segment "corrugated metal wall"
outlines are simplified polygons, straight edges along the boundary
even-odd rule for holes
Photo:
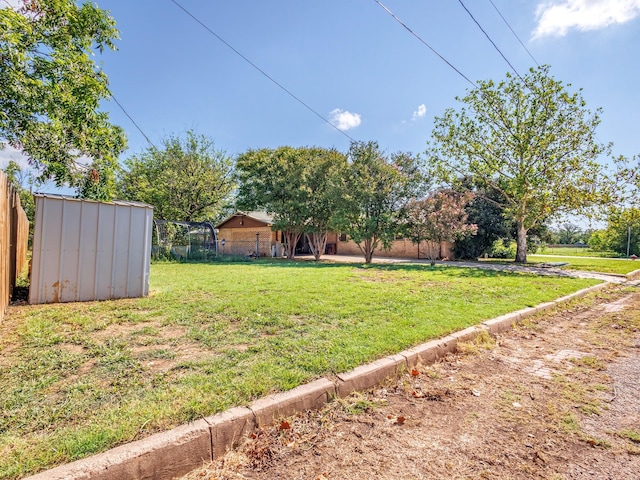
[[[133,202],[104,203],[49,195],[35,195],[36,207],[30,294],[30,304],[98,300],[144,296],[148,294],[153,211],[151,206]]]

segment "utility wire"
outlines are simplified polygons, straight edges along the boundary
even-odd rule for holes
[[[157,148],[147,135],[144,132],[138,124],[126,110],[113,94],[111,94],[111,97],[117,105],[133,124],[146,140],[150,145],[157,149]],[[51,55],[47,53],[37,51],[40,55],[51,57]],[[3,0],[9,7],[13,8],[11,4],[7,0]]]
[[[463,8],[469,15],[493,46],[509,66],[524,83],[524,79],[510,62],[491,38],[472,14],[465,5],[462,0],[457,0]]]
[[[412,35],[428,48],[450,67],[463,78],[474,87],[478,88],[476,84],[450,62],[410,28],[407,25],[382,3],[378,0],[373,0],[383,9],[397,22],[403,27]]]
[[[353,138],[307,104],[258,66],[221,37],[189,11],[175,0],[169,0],[174,4],[211,34],[265,77],[277,86],[287,94],[310,111],[316,116],[332,127],[353,142],[356,142]]]
[[[138,124],[126,110],[113,94],[111,94],[111,97],[115,102],[118,106],[129,119],[150,145],[157,150],[157,148],[147,135],[144,132]]]
[[[495,105],[490,96],[474,82],[471,80],[426,42],[417,34],[414,32],[401,20],[383,4],[382,4],[380,0],[373,0],[382,8],[395,20],[400,24],[423,44],[429,48],[434,53],[477,90],[491,107],[495,109]],[[515,134],[508,128],[508,134],[517,139]],[[497,113],[499,113],[499,109],[497,109]]]
[[[501,12],[494,3],[493,0],[489,0],[489,1],[493,7],[518,41],[534,62],[537,66],[541,66],[539,64],[533,55],[528,49],[514,30],[506,19]]]

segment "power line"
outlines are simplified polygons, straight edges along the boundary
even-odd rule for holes
[[[487,33],[473,15],[468,9],[465,5],[462,0],[457,0],[463,8],[469,15],[493,46],[498,52],[505,61],[521,80],[524,82],[524,79],[510,62]]]
[[[147,135],[144,132],[138,124],[126,110],[113,94],[111,94],[111,97],[115,102],[118,106],[129,119],[137,129],[143,136],[149,144],[157,150],[157,148]]]
[[[274,84],[291,97],[319,118],[353,142],[356,142],[353,138],[307,104],[258,66],[221,37],[184,7],[175,0],[169,0],[174,4],[217,39]]]
[[[435,54],[451,68],[469,83],[474,87],[478,88],[477,87],[476,83],[471,80],[450,62],[410,28],[399,18],[389,9],[382,3],[378,0],[373,0],[383,9],[397,22],[403,27],[412,35],[428,48]]]
[[[111,97],[118,106],[129,119],[146,140],[150,145],[157,149],[157,148],[147,135],[144,132],[138,124],[126,110],[113,94],[111,94]],[[35,53],[52,58],[50,54],[38,51]],[[14,8],[7,0],[3,0],[9,7]]]
[[[540,66],[536,59],[535,59],[533,55],[527,48],[501,12],[494,3],[493,0],[489,0],[489,1],[493,7],[505,23],[521,45],[531,58],[537,66]]]
[[[490,106],[495,109],[495,105],[491,98],[486,92],[454,66],[445,58],[440,54],[417,34],[412,30],[379,0],[373,0],[382,8],[395,20],[422,43],[426,46],[457,73],[475,88]],[[508,128],[508,134],[515,138],[515,134]]]

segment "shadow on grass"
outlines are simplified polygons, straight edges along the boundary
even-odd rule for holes
[[[324,261],[276,259],[264,259],[237,261],[211,261],[207,262],[199,261],[183,261],[174,263],[211,266],[218,268],[247,265],[248,266],[259,266],[265,269],[323,269],[327,270],[334,269],[339,269],[347,267],[365,270],[414,272],[435,272],[456,277],[479,278],[493,278],[523,276],[538,276],[533,273],[491,269],[479,267],[457,266],[455,262],[444,264],[431,265],[418,263],[410,264],[375,264]]]

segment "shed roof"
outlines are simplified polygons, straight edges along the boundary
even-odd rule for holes
[[[153,206],[145,203],[135,201],[121,200],[114,200],[110,202],[100,202],[95,200],[78,198],[73,196],[61,194],[49,193],[37,193],[33,193],[34,197],[50,198],[53,199],[75,201],[82,202],[105,203],[109,203],[117,205],[126,206],[135,206],[149,208],[153,209]]]
[[[218,224],[217,223],[216,228],[221,228],[225,224],[231,220],[236,217],[246,217],[251,218],[268,226],[273,225],[273,216],[265,212],[261,211],[250,211],[246,212],[242,211],[237,211],[228,217]]]

